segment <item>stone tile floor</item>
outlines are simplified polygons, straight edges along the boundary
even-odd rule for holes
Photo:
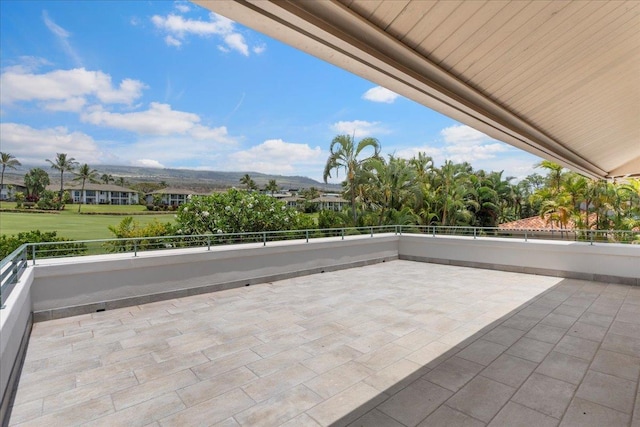
[[[374,265],[35,324],[9,425],[190,426],[315,426],[322,425],[385,426],[640,426],[638,383],[640,372],[640,288],[557,278],[403,261],[395,261]]]

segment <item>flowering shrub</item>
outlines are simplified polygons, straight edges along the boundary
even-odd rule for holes
[[[297,211],[286,207],[285,203],[270,196],[236,189],[231,189],[224,193],[219,193],[207,196],[194,196],[178,208],[176,219],[179,234],[188,234],[251,232],[298,229],[306,224]]]

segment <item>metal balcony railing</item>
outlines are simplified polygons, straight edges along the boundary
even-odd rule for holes
[[[560,240],[585,242],[589,244],[628,243],[640,244],[640,231],[615,230],[511,229],[490,228],[486,227],[390,225],[382,226],[295,230],[194,235],[186,235],[90,240],[59,242],[29,243],[21,246],[0,262],[0,306],[4,307],[5,302],[29,264],[36,265],[38,260],[55,258],[113,254],[129,254],[135,258],[142,252],[186,248],[202,248],[210,251],[212,247],[235,244],[261,244],[265,246],[270,242],[296,240],[308,242],[312,239],[325,238],[335,238],[342,241],[349,236],[373,236],[384,233],[397,235],[408,234],[417,234],[433,236],[465,236],[471,238],[512,238],[526,241],[535,240]]]

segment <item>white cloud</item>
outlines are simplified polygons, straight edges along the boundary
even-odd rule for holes
[[[180,47],[182,44],[182,42],[174,37],[170,35],[168,35],[165,37],[165,41],[169,46]]]
[[[255,46],[250,48],[243,35],[236,30],[234,21],[214,13],[209,14],[209,20],[191,19],[173,13],[166,16],[154,15],[151,19],[152,23],[159,29],[167,33],[165,41],[168,45],[176,47],[181,45],[184,40],[190,35],[201,37],[208,37],[217,36],[224,44],[217,47],[222,51],[225,52],[235,51],[240,53],[245,56],[249,56],[250,50],[256,53],[260,53],[264,52],[265,48],[264,44]],[[176,6],[176,8],[184,13],[185,11]]]
[[[26,125],[14,123],[0,123],[0,129],[3,151],[10,152],[23,163],[29,163],[42,164],[46,158],[52,158],[57,153],[62,152],[67,153],[80,162],[92,164],[101,163],[109,157],[106,153],[102,152],[91,136],[81,132],[73,132],[62,126],[53,128],[36,129]]]
[[[444,159],[444,153],[443,149],[436,147],[426,145],[419,147],[414,147],[398,150],[393,154],[397,157],[406,159],[410,159],[417,156],[421,152],[432,158],[435,164],[440,164]]]
[[[266,51],[266,45],[262,44],[253,47],[252,50],[255,54],[261,54]]]
[[[156,160],[150,159],[139,159],[132,161],[132,165],[135,166],[147,167],[156,168],[165,168],[165,166]]]
[[[455,125],[442,129],[440,133],[443,138],[445,143],[444,152],[446,159],[456,162],[468,162],[472,164],[479,160],[486,160],[495,158],[500,153],[508,152],[509,148],[506,144],[493,139],[479,131],[465,125]]]
[[[291,143],[286,142],[281,139],[265,140],[263,143],[245,150],[233,153],[228,156],[230,160],[225,168],[235,170],[245,170],[265,173],[284,174],[289,174],[300,173],[300,167],[311,165],[319,166],[326,162],[320,147],[311,148],[308,144]]]
[[[50,111],[75,112],[80,112],[86,103],[86,100],[82,97],[73,97],[57,102],[50,102],[44,105],[45,109]]]
[[[455,125],[442,129],[440,133],[446,143],[455,145],[472,146],[479,145],[491,141],[496,141],[479,131],[465,125]]]
[[[229,136],[226,127],[212,128],[199,124],[201,119],[197,114],[174,110],[167,104],[152,102],[148,110],[124,113],[116,113],[107,111],[98,105],[81,115],[81,120],[86,123],[129,131],[142,135],[164,136],[177,135],[188,135],[199,140],[205,140],[222,144],[230,144],[235,143],[235,139]]]
[[[68,70],[56,70],[41,74],[35,74],[24,69],[17,69],[15,67],[3,72],[0,76],[0,85],[2,89],[0,93],[0,102],[9,103],[16,101],[67,101],[73,98],[85,98],[91,96],[105,103],[125,104],[129,105],[142,96],[143,89],[147,87],[140,81],[131,79],[123,79],[118,87],[114,86],[110,75],[99,71],[89,71],[83,68],[79,68]],[[77,105],[79,101],[77,99],[71,103]]]
[[[242,35],[238,33],[232,33],[224,36],[224,40],[227,46],[228,46],[232,49],[237,51],[241,53],[245,56],[249,56],[249,48]]]
[[[362,98],[373,102],[386,103],[393,103],[399,96],[399,95],[381,86],[377,86],[368,90],[363,94]]]
[[[74,62],[78,66],[82,66],[82,61],[80,57],[75,50],[71,45],[69,41],[71,34],[66,30],[54,22],[49,16],[47,11],[45,10],[42,15],[43,16],[43,20],[46,26],[56,37],[62,46],[62,47],[65,52]]]
[[[341,121],[334,123],[331,127],[334,131],[341,134],[345,134],[359,138],[378,135],[379,134],[388,134],[389,130],[387,129],[378,122],[371,122],[360,120],[356,120],[352,121]]]
[[[176,2],[174,5],[174,6],[178,11],[182,13],[186,13],[190,11],[191,9],[189,5],[185,2]]]

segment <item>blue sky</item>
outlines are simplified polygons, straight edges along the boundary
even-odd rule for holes
[[[472,129],[365,80],[190,3],[161,1],[82,2],[2,0],[0,4],[0,142],[2,151],[11,153],[24,163],[39,164],[61,151],[95,167],[102,163],[216,170],[243,170],[288,175],[301,175],[321,180],[330,142],[339,133],[378,137],[385,153],[409,158],[421,150],[432,156],[439,166],[445,159],[470,162],[476,169],[504,170],[506,175],[521,178],[533,172],[537,157],[492,139]]]

